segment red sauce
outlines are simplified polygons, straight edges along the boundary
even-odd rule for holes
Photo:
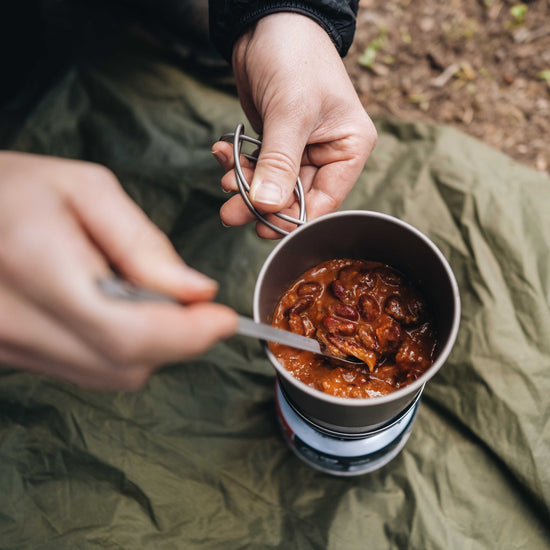
[[[326,261],[309,270],[300,277],[285,291],[274,312],[272,324],[277,327],[317,339],[328,352],[338,357],[355,356],[364,361],[364,365],[351,365],[305,351],[270,342],[270,348],[280,363],[297,379],[310,386],[329,394],[341,397],[364,398],[387,394],[414,381],[432,365],[436,340],[432,321],[425,301],[416,288],[396,270],[378,262],[344,259]]]

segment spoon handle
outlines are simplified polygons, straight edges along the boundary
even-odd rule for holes
[[[319,341],[287,331],[276,328],[269,325],[255,322],[253,319],[239,315],[237,332],[241,335],[278,343],[301,349],[315,353],[322,353]],[[161,302],[170,302],[177,303],[174,299],[168,295],[137,286],[129,282],[117,277],[106,279],[100,279],[97,283],[104,293],[110,296],[136,302],[150,301]]]
[[[323,354],[319,342],[316,340],[287,331],[276,328],[270,325],[256,322],[253,319],[239,315],[237,332],[241,335],[258,338],[259,339],[282,344],[319,354]]]

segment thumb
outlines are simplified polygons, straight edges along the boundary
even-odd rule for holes
[[[290,125],[287,120],[280,117],[278,124],[264,124],[264,130],[262,138],[262,145],[252,180],[250,192],[250,198],[253,204],[260,210],[266,212],[276,212],[288,206],[292,194],[299,174],[303,152],[306,145],[308,136],[303,128],[298,129]]]

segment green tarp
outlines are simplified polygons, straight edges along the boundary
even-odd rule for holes
[[[451,128],[377,120],[380,141],[344,208],[377,210],[397,216],[429,235],[450,261],[459,282],[463,307],[460,334],[449,361],[426,387],[410,440],[397,458],[375,473],[353,478],[332,477],[307,467],[288,449],[278,430],[274,404],[274,373],[258,342],[234,336],[195,360],[164,367],[140,393],[118,394],[87,391],[58,381],[6,368],[0,370],[0,549],[344,549],[541,549],[550,547],[550,180]],[[225,197],[218,186],[221,172],[210,152],[213,141],[245,119],[232,92],[185,73],[174,63],[145,50],[137,52],[124,51],[98,64],[72,66],[49,87],[1,145],[8,148],[96,161],[112,168],[130,194],[170,237],[185,260],[221,282],[219,300],[250,315],[255,277],[274,243],[258,240],[252,227],[223,228],[217,211]]]

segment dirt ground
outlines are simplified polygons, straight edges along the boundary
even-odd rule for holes
[[[370,114],[452,125],[539,171],[550,173],[550,0],[533,0],[523,3],[499,0],[361,0],[355,39],[345,63],[362,101]]]

